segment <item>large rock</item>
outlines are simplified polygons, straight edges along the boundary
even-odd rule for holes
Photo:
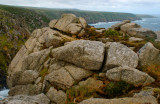
[[[50,50],[51,49],[47,49],[37,52],[31,54],[25,57],[22,63],[22,70],[34,70],[40,72],[43,67],[43,64],[48,56],[49,56]]]
[[[155,97],[151,96],[147,96],[145,97],[140,97],[126,98],[121,98],[109,99],[95,98],[88,99],[81,102],[78,104],[158,104],[158,103]]]
[[[132,22],[128,20],[125,20],[125,21],[112,25],[111,28],[115,30],[120,30],[120,27],[125,24],[128,23]]]
[[[157,41],[160,41],[160,31],[158,31],[156,32],[157,36]]]
[[[144,67],[147,66],[158,64],[160,63],[160,51],[154,47],[152,43],[149,42],[147,43],[140,49],[138,53],[140,61],[140,65]]]
[[[120,27],[120,30],[126,33],[132,28],[140,28],[141,26],[135,23],[127,23],[123,25]]]
[[[58,20],[52,20],[49,24],[50,27],[53,28],[57,29],[66,33],[72,34],[76,34],[80,33],[81,30],[87,26],[87,24],[85,20],[86,19],[81,18],[83,17],[78,18],[73,14],[63,14],[61,18]]]
[[[87,88],[91,88],[95,90],[96,90],[100,89],[103,85],[103,82],[101,80],[97,80],[91,77],[87,79],[87,80],[79,82],[79,84],[77,85],[81,86],[85,86]]]
[[[62,60],[67,62],[72,63],[79,67],[90,70],[99,70],[101,68],[103,61],[104,57],[105,45],[103,43],[95,41],[83,40],[77,40],[72,42],[71,42],[66,45],[52,50],[52,56],[57,59]]]
[[[18,85],[14,87],[11,88],[8,94],[11,96],[20,95],[36,95],[41,93],[42,85],[42,83],[41,83],[37,85],[27,84],[29,85]]]
[[[82,68],[77,67],[72,65],[66,65],[65,68],[70,74],[74,79],[74,80],[79,81],[92,75],[92,72],[84,69]]]
[[[105,66],[103,70],[107,70],[113,68],[113,67],[122,66],[127,66],[135,68],[137,67],[139,59],[137,54],[126,46],[122,44],[114,42],[112,43],[109,44],[109,46],[107,42],[106,47],[108,48],[108,52],[106,54],[106,62]]]
[[[60,68],[62,69],[54,70],[46,76],[46,79],[53,85],[55,85],[63,89],[69,88],[73,85],[75,80],[72,78],[69,72],[64,69],[66,68]]]
[[[25,71],[20,75],[18,80],[17,83],[19,85],[24,85],[31,84],[35,83],[35,82],[39,75],[36,71],[31,70],[27,70]]]
[[[42,94],[38,94],[40,95],[33,96],[19,95],[11,97],[9,97],[1,101],[0,100],[0,104],[50,104],[50,100],[49,99],[46,95]]]
[[[54,103],[59,104],[65,104],[66,100],[66,94],[62,91],[61,90],[57,91],[54,87],[51,87],[47,93],[46,95],[47,95],[50,100]]]
[[[143,28],[131,28],[128,32],[129,35],[132,36],[143,38],[149,38],[147,37],[152,38],[156,39],[157,37],[156,33],[151,30]]]
[[[118,68],[114,68],[107,71],[106,75],[108,79],[115,81],[121,81],[121,80],[126,82],[130,84],[133,84],[135,86],[139,86],[143,85],[144,86],[150,84],[155,81],[155,80],[146,73],[140,71],[136,69],[128,67],[116,67]]]

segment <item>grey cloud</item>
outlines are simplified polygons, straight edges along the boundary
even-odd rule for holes
[[[74,8],[86,10],[90,10],[107,11],[124,12],[130,12],[139,13],[139,12],[143,13],[147,13],[149,8],[149,11],[156,10],[157,7],[157,11],[153,11],[156,12],[154,13],[159,12],[158,10],[160,6],[160,0],[126,0],[13,0],[0,0],[0,3],[3,4],[15,5],[30,6],[41,7],[58,8]]]

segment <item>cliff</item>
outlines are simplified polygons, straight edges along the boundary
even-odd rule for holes
[[[114,25],[109,29],[97,29],[88,25],[85,19],[81,17],[77,17],[73,14],[63,14],[60,19],[55,19],[50,22],[48,27],[34,30],[29,38],[25,43],[25,44],[16,55],[9,66],[7,79],[7,83],[10,89],[9,93],[9,97],[1,101],[0,103],[11,104],[11,103],[18,104],[93,104],[158,104],[160,88],[159,81],[160,81],[159,74],[160,52],[149,40],[157,38],[157,35],[151,30],[145,29],[138,25],[127,20]]]

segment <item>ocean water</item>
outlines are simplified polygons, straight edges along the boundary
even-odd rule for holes
[[[0,91],[0,100],[1,100],[8,96],[9,89],[4,88],[4,89]]]
[[[131,21],[140,25],[144,28],[146,28],[150,29],[154,31],[160,31],[160,17],[156,17],[158,18],[142,18],[142,20],[141,20]],[[114,22],[101,22],[94,24],[90,24],[91,26],[95,26],[97,28],[108,28],[112,26],[114,24],[115,24],[122,21],[116,21]]]

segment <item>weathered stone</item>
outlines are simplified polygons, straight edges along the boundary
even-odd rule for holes
[[[108,44],[110,45],[107,44],[108,47],[110,47],[105,50],[109,49],[108,50],[107,55],[106,62],[105,66],[103,70],[107,70],[112,68],[114,67],[123,66],[127,66],[135,68],[137,67],[139,59],[137,54],[126,46],[122,44],[114,42],[112,43]]]
[[[152,30],[151,30],[143,28],[131,28],[128,32],[129,35],[132,36],[143,38],[149,38],[147,37],[151,38],[155,38],[156,40],[157,36]]]
[[[133,42],[137,42],[145,40],[141,38],[131,37],[130,36],[129,41]]]
[[[61,46],[63,41],[65,41],[61,38],[60,34],[62,34],[58,32],[58,31],[50,29],[51,28],[43,28],[42,31],[43,31],[43,35],[42,36],[38,38],[39,42],[43,43],[44,45],[45,43],[45,47],[49,48],[51,46],[54,48]]]
[[[22,64],[24,57],[28,55],[29,53],[29,51],[25,48],[27,47],[23,46],[22,47],[16,55],[11,62],[11,64],[10,64],[8,69],[7,72],[8,70],[7,83],[8,87],[11,88],[14,84],[13,83],[15,82],[12,80],[16,78],[11,78],[15,75],[14,74],[20,71],[22,71]]]
[[[66,45],[52,50],[52,56],[57,59],[62,60],[67,62],[72,63],[79,67],[90,70],[99,70],[101,68],[103,61],[104,57],[104,53],[105,49],[104,50],[105,45],[103,43],[95,41],[83,40],[78,40],[76,41],[70,42],[70,43]]]
[[[103,86],[103,82],[101,80],[97,80],[91,77],[87,79],[87,80],[79,82],[78,86],[79,84],[79,86],[83,86],[94,89],[94,90],[98,90],[99,88]]]
[[[63,89],[69,88],[74,84],[74,80],[71,76],[70,73],[63,68],[62,68],[58,70],[54,70],[46,76],[48,78],[46,78],[51,84],[56,85]]]
[[[18,85],[22,85],[33,84],[38,77],[40,75],[35,71],[31,70],[27,70],[25,71],[21,74],[17,83]]]
[[[132,28],[141,28],[141,26],[135,23],[127,23],[125,24],[120,27],[121,31],[125,32],[126,33]]]
[[[109,99],[95,98],[88,99],[81,102],[78,104],[158,104],[158,103],[155,97],[151,96],[146,96],[148,97],[140,97],[126,98],[121,98]]]
[[[37,52],[31,54],[25,57],[25,59],[23,61],[22,66],[22,70],[34,70],[38,72],[40,72],[42,68],[43,64],[48,56],[50,51],[50,49],[47,49]]]
[[[61,90],[57,91],[54,87],[51,87],[47,93],[48,94],[46,94],[51,101],[52,102],[56,103],[57,104],[65,104],[66,98],[66,94],[62,91]]]
[[[160,31],[157,31],[156,33],[157,37],[157,41],[160,41]]]
[[[136,69],[128,67],[116,67],[118,68],[114,68],[107,71],[106,75],[108,79],[116,81],[121,81],[121,80],[126,82],[130,84],[133,84],[135,86],[139,86],[143,85],[144,86],[150,84],[155,81],[155,80],[146,73],[140,71]]]
[[[52,29],[53,28],[57,29],[66,33],[73,34],[79,34],[80,31],[87,26],[87,24],[84,18],[80,17],[81,18],[77,18],[74,14],[64,14],[60,19],[56,21],[57,20],[52,20],[49,25]]]
[[[83,79],[84,78],[86,78],[92,75],[92,72],[81,68],[75,67],[77,66],[70,65],[66,65],[65,68],[70,74],[74,79],[74,80],[79,81]]]
[[[160,51],[153,46],[152,43],[149,42],[147,43],[140,49],[138,53],[140,61],[140,65],[144,67],[149,66],[155,64],[159,64],[160,62]]]
[[[9,97],[1,101],[0,100],[0,104],[50,104],[50,101],[47,96],[43,94],[38,94],[40,95],[33,96],[19,95],[11,97]]]
[[[52,20],[51,20],[49,24],[50,29],[51,28],[55,28],[54,27],[56,24],[58,20],[56,19]]]
[[[112,25],[111,28],[115,30],[120,30],[120,27],[125,24],[128,23],[132,22],[128,20],[125,20],[125,21]]]
[[[11,96],[20,95],[36,95],[41,93],[42,85],[42,84],[35,85],[29,84],[27,85],[18,85],[14,87],[11,88],[8,94]]]
[[[85,19],[81,17],[79,17],[79,20],[80,22],[84,29],[85,28],[87,27],[87,23]]]

